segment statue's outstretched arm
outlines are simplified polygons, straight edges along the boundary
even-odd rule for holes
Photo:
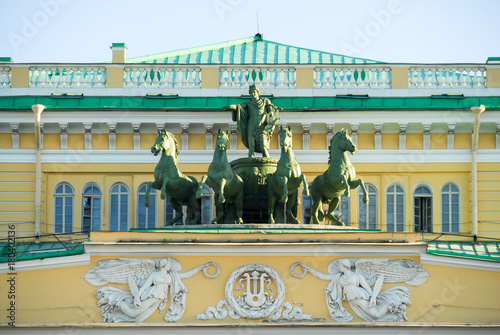
[[[220,272],[220,268],[217,264],[212,262],[209,262],[204,264],[187,271],[178,273],[180,279],[190,278],[200,271],[204,270],[203,271],[206,277],[210,278],[214,278],[217,277]],[[217,270],[216,274],[212,275],[208,275],[207,270],[211,265],[215,266]]]
[[[334,278],[334,274],[328,273],[326,274],[309,267],[304,264],[300,262],[297,262],[292,265],[290,269],[291,272],[294,277],[301,278],[303,277],[309,272],[314,276],[318,278],[318,279],[330,281]],[[295,266],[302,266],[303,269],[303,273],[299,275],[295,273],[295,269],[294,271]]]

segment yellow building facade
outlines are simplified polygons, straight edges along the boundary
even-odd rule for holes
[[[392,64],[314,51],[270,42],[258,36],[190,50],[126,59],[124,44],[113,44],[113,62],[104,64],[16,64],[5,58],[0,65],[0,185],[1,281],[7,284],[0,300],[2,331],[22,327],[26,332],[78,327],[81,332],[114,331],[172,331],[231,332],[240,326],[257,333],[323,333],[348,329],[354,332],[382,329],[386,332],[498,331],[499,314],[500,150],[500,66],[496,57],[483,64]],[[245,222],[242,226],[209,224],[215,215],[213,192],[207,187],[202,191],[202,225],[163,227],[176,213],[168,199],[164,202],[157,191],[151,198],[152,206],[144,207],[145,190],[159,159],[149,151],[161,129],[174,134],[180,149],[178,169],[199,181],[211,164],[218,130],[228,130],[230,139],[227,154],[230,162],[248,155],[230,114],[221,107],[246,101],[250,84],[259,85],[261,94],[281,108],[279,126],[289,125],[293,133],[293,150],[309,185],[328,168],[328,147],[334,135],[345,128],[359,150],[349,158],[368,189],[370,204],[363,204],[361,190],[353,190],[350,197],[343,197],[337,213],[347,227],[309,225],[312,200],[299,192],[298,225]],[[277,133],[271,139],[270,156],[281,157]]]

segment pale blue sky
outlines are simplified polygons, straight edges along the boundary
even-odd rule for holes
[[[500,1],[496,0],[322,0],[163,0],[0,0],[0,32],[0,57],[12,57],[15,63],[91,63],[111,60],[110,44],[114,42],[126,42],[128,58],[221,42],[252,36],[257,32],[256,11],[259,18],[259,30],[267,40],[295,46],[388,62],[407,63],[484,63],[488,57],[500,57]]]

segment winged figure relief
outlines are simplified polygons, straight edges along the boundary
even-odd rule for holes
[[[385,259],[357,259],[341,258],[331,262],[328,267],[328,273],[323,273],[298,262],[293,264],[290,270],[295,277],[300,278],[310,273],[319,279],[329,281],[325,289],[327,306],[332,319],[338,322],[347,322],[353,320],[353,315],[343,305],[342,301],[347,301],[353,312],[362,319],[369,322],[398,322],[407,320],[406,313],[407,306],[411,306],[411,290],[405,286],[401,285],[391,287],[385,290],[381,290],[384,283],[394,283],[403,282],[412,286],[418,286],[424,283],[429,275],[426,270],[421,267],[414,261],[406,259],[389,260]],[[301,266],[303,270],[302,275],[295,272],[295,266]]]
[[[128,284],[130,291],[123,290],[112,286],[106,286],[97,290],[98,306],[101,306],[101,312],[104,318],[104,322],[141,322],[147,319],[155,310],[159,309],[161,313],[166,309],[170,295],[170,303],[164,318],[168,322],[175,322],[181,318],[186,308],[185,304],[187,288],[181,280],[193,276],[202,270],[207,278],[216,278],[220,271],[219,266],[213,262],[209,262],[185,272],[181,272],[181,264],[175,258],[144,259],[120,258],[97,261],[98,265],[89,270],[83,278],[96,287],[111,283],[120,284]],[[210,275],[207,271],[210,266],[216,267],[216,274]]]

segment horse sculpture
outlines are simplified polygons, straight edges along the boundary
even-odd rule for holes
[[[242,178],[232,170],[227,157],[228,137],[229,131],[224,132],[219,129],[218,133],[212,162],[209,167],[208,175],[203,175],[196,194],[197,198],[201,198],[203,185],[205,183],[214,190],[215,196],[216,218],[212,220],[212,224],[221,223],[225,215],[224,206],[225,203],[234,203],[236,207],[236,218],[235,223],[242,225],[244,188]]]
[[[165,199],[169,194],[171,204],[177,214],[173,219],[166,223],[166,226],[172,225],[180,219],[182,220],[183,213],[182,210],[182,205],[186,205],[188,209],[187,214],[187,224],[199,224],[201,216],[200,211],[200,201],[196,197],[196,192],[198,188],[198,181],[193,177],[184,175],[178,168],[177,164],[179,151],[178,145],[174,135],[162,129],[158,134],[155,144],[151,147],[151,151],[156,157],[161,151],[161,158],[154,171],[155,182],[148,182],[145,197],[145,206],[149,207],[150,203],[149,199],[149,195],[151,187],[161,191],[161,199]]]
[[[357,149],[345,129],[343,129],[332,138],[329,148],[329,167],[327,171],[314,179],[311,188],[311,194],[313,202],[311,221],[312,224],[319,224],[323,221],[322,210],[318,219],[318,209],[322,208],[322,204],[328,204],[329,208],[326,216],[337,225],[344,226],[345,224],[332,215],[333,211],[337,208],[340,201],[340,196],[343,194],[348,197],[350,196],[350,189],[355,189],[360,185],[363,192],[363,203],[368,204],[368,195],[362,179],[355,180],[356,176],[355,171],[347,155],[347,150],[353,154]]]
[[[304,183],[303,194],[309,197],[309,192],[305,175],[301,173],[300,167],[295,158],[292,148],[292,132],[289,126],[285,128],[282,125],[280,135],[281,155],[277,165],[277,170],[268,179],[268,205],[269,223],[275,224],[274,213],[275,203],[280,202],[286,205],[286,215],[293,224],[301,223],[294,215],[292,211],[297,201],[298,189],[302,181]]]

